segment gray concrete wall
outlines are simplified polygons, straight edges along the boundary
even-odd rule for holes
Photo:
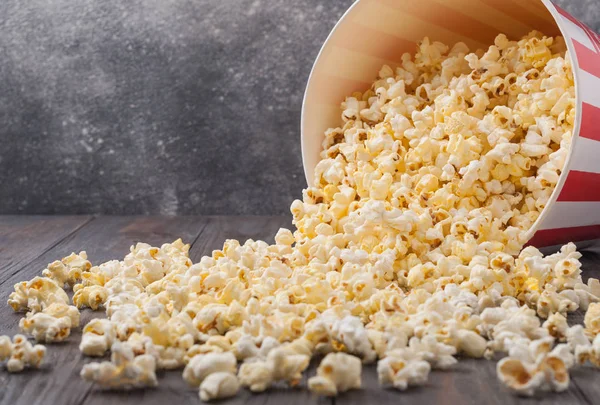
[[[1,0],[0,13],[0,213],[207,214],[287,214],[289,205],[305,186],[300,155],[299,124],[302,94],[312,64],[327,33],[353,0]],[[557,2],[596,29],[600,29],[600,2],[596,0],[561,0]]]

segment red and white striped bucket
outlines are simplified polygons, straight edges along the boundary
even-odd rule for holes
[[[336,25],[325,42],[315,62],[306,89],[302,111],[301,132],[303,163],[308,184],[312,184],[313,171],[318,161],[325,129],[341,125],[340,103],[353,92],[367,90],[384,64],[397,65],[403,53],[415,51],[415,43],[425,37],[451,45],[462,41],[472,49],[487,48],[499,32],[516,39],[535,29],[547,35],[564,35],[573,64],[577,99],[577,113],[571,149],[561,177],[549,202],[529,232],[529,243],[539,247],[600,238],[600,35],[548,0],[357,0]]]

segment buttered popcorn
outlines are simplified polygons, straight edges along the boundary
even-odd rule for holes
[[[73,253],[59,261],[56,261],[48,265],[47,269],[43,270],[42,275],[52,279],[58,283],[62,287],[65,285],[71,287],[81,280],[82,274],[91,268],[91,264],[87,259],[87,255],[85,251],[83,251],[78,254]]]
[[[0,336],[0,362],[6,361],[5,366],[8,372],[15,373],[23,371],[26,367],[39,368],[46,354],[46,348],[41,345],[33,345],[22,335],[15,335],[12,340],[7,336]]]
[[[228,398],[236,395],[239,390],[240,386],[239,382],[235,374],[224,372],[217,372],[207,376],[203,381],[199,389],[199,395],[201,400],[207,402],[212,400]]]
[[[359,358],[343,353],[329,353],[321,362],[317,370],[317,375],[308,379],[308,386],[310,391],[319,395],[330,396],[335,396],[339,393],[354,389],[359,389],[361,386],[361,378],[362,366]]]
[[[14,287],[15,291],[11,293],[8,300],[8,304],[17,312],[22,311],[40,312],[49,306],[54,303],[69,304],[69,297],[63,289],[57,282],[50,278],[44,277],[37,277],[27,282],[18,283]]]
[[[116,342],[112,347],[111,361],[96,363],[89,363],[84,366],[81,371],[81,377],[85,380],[94,382],[104,388],[110,389],[115,387],[124,388],[129,388],[152,387],[157,385],[157,381],[155,373],[156,365],[156,360],[152,355],[146,354],[136,356],[131,347],[120,342]]]
[[[19,327],[24,333],[32,335],[37,342],[60,342],[65,340],[70,334],[72,328],[79,326],[80,314],[76,307],[59,302],[54,302],[40,312],[31,312],[27,313],[26,317],[21,319],[19,323]]]
[[[497,369],[500,380],[508,387],[519,394],[531,396],[539,390],[565,391],[568,387],[570,378],[568,370],[574,365],[575,359],[573,354],[566,344],[559,344],[552,350],[553,337],[531,341],[525,340],[515,342],[510,349],[509,355],[498,362]]]
[[[193,357],[186,366],[183,373],[183,377],[186,382],[192,386],[199,387],[206,377],[214,373],[221,372],[235,374],[237,370],[237,362],[235,356],[230,352],[225,353],[210,353]]]
[[[80,349],[87,356],[102,356],[111,350],[113,361],[86,365],[81,376],[109,388],[155,386],[155,369],[183,369],[183,378],[198,388],[203,401],[234,395],[241,385],[256,393],[280,384],[299,386],[312,356],[324,355],[316,376],[308,376],[308,388],[316,394],[329,396],[360,387],[362,364],[376,361],[380,384],[401,390],[426,383],[431,369],[452,369],[460,356],[492,358],[496,353],[508,354],[497,366],[499,380],[514,392],[528,396],[540,390],[562,391],[569,386],[569,369],[578,363],[600,364],[600,281],[582,282],[580,256],[573,244],[567,244],[557,253],[545,256],[533,246],[525,247],[527,233],[549,201],[568,155],[575,117],[575,94],[572,68],[563,40],[533,32],[516,42],[500,34],[488,49],[471,52],[465,44],[447,45],[424,38],[414,56],[405,54],[399,67],[384,66],[369,91],[348,96],[342,104],[341,127],[327,129],[313,183],[291,207],[296,231],[280,229],[272,246],[262,241],[226,241],[223,247],[194,264],[189,258],[189,247],[180,240],[157,247],[138,242],[124,259],[91,266],[83,252],[50,264],[42,277],[17,285],[8,302],[16,311],[31,311],[23,323],[57,305],[69,306],[63,287],[73,286],[75,307],[104,310],[108,319],[95,319],[84,327]],[[587,310],[584,327],[568,327],[567,314],[578,309]],[[61,335],[49,326],[36,328],[45,336]]]

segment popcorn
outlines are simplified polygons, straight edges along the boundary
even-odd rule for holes
[[[301,354],[297,354],[293,351],[288,349],[288,347],[277,347],[269,352],[266,361],[272,371],[272,377],[274,381],[286,381],[291,386],[296,386],[300,381],[302,377],[302,372],[308,367],[310,360],[309,356]]]
[[[242,386],[247,386],[252,392],[261,392],[267,389],[274,383],[278,381],[285,381],[291,386],[296,386],[300,381],[302,377],[302,372],[308,367],[310,360],[309,356],[302,354],[298,354],[289,346],[281,346],[270,350],[265,360],[253,359],[242,364],[238,373],[238,377]]]
[[[80,323],[80,314],[77,308],[73,306],[60,303],[52,303],[42,311],[43,313],[51,316],[57,318],[65,317],[69,318],[71,324],[71,328],[79,327]]]
[[[410,386],[422,385],[426,384],[431,367],[427,361],[423,360],[421,355],[412,350],[404,348],[405,349],[396,349],[387,353],[386,357],[379,361],[377,365],[377,370],[379,382],[383,386],[391,384],[394,388],[404,391]]]
[[[559,313],[556,313],[550,316],[549,316],[547,320],[543,323],[543,327],[548,330],[549,335],[553,337],[562,342],[566,341],[566,335],[569,328],[566,317],[565,317]]]
[[[54,317],[45,313],[42,312],[33,314],[21,319],[19,325],[20,329],[25,333],[32,335],[37,342],[60,342],[65,340],[70,335],[71,323],[71,319],[68,317]]]
[[[58,303],[69,304],[69,299],[65,291],[53,279],[36,277],[27,282],[23,282],[19,283],[14,286],[15,291],[9,295],[8,303],[13,309],[16,312],[28,310],[35,312],[39,312],[53,303]]]
[[[332,328],[332,335],[341,343],[345,346],[348,351],[362,358],[365,363],[371,362],[375,360],[376,354],[371,345],[363,324],[358,317],[347,316],[334,324]]]
[[[343,353],[329,353],[321,362],[317,370],[317,375],[308,379],[308,386],[310,391],[319,395],[330,396],[336,396],[338,393],[361,388],[361,378],[362,366],[359,358]]]
[[[575,347],[575,359],[579,364],[583,364],[588,361],[596,367],[600,367],[600,337],[597,335],[591,344],[587,343],[584,343]]]
[[[84,287],[76,291],[73,297],[73,302],[77,308],[81,309],[88,307],[93,310],[97,310],[101,304],[103,304],[107,299],[109,294],[107,289],[102,286],[93,285],[91,286]]]
[[[253,392],[262,392],[269,388],[273,381],[271,366],[261,360],[256,362],[243,363],[240,367],[238,377],[241,385],[249,388]]]
[[[480,358],[484,356],[487,346],[487,342],[483,337],[476,333],[470,330],[463,330],[465,329],[457,331],[457,348],[459,352],[469,357]]]
[[[589,305],[589,306],[585,314],[584,320],[585,328],[586,326],[586,331],[590,336],[594,337],[600,333],[600,303],[593,303]]]
[[[72,254],[60,260],[50,263],[46,269],[42,271],[42,275],[55,281],[58,285],[62,287],[66,285],[72,288],[79,280],[80,282],[83,273],[88,271],[92,267],[91,263],[87,260],[87,255],[85,251],[82,251],[78,254],[72,253]]]
[[[103,388],[110,389],[136,388],[153,387],[157,385],[157,379],[155,374],[156,364],[155,358],[151,355],[145,355],[135,356],[131,348],[120,342],[115,342],[111,348],[111,361],[107,361],[99,363],[87,363],[82,369],[80,375],[84,380],[96,383]]]
[[[523,341],[512,347],[509,356],[499,361],[497,365],[498,378],[511,390],[521,395],[532,396],[537,390],[550,390],[558,392],[566,390],[570,384],[569,369],[574,363],[573,357],[567,345],[559,345],[551,352],[552,338],[533,341]]]
[[[183,372],[183,379],[189,384],[193,386],[200,386],[204,379],[211,374],[219,372],[230,373],[235,374],[237,370],[237,362],[235,356],[231,353],[210,353],[196,356],[189,361]]]
[[[199,389],[199,395],[201,400],[206,402],[217,399],[222,399],[235,396],[239,390],[240,384],[235,374],[224,372],[217,372],[209,375],[202,382]]]
[[[104,286],[109,281],[123,271],[123,263],[116,260],[111,260],[97,266],[93,266],[88,271],[81,273],[81,282],[73,286],[73,290],[76,292],[82,288],[90,286]]]
[[[253,358],[259,356],[260,350],[256,345],[254,337],[250,335],[244,335],[236,341],[233,347],[234,354],[235,354],[237,359],[242,361],[246,359]]]
[[[46,354],[46,348],[41,345],[31,345],[23,335],[15,335],[12,340],[12,343],[8,336],[0,336],[0,361],[6,361],[6,368],[8,372],[13,373],[21,372],[27,367],[39,368]]]
[[[92,319],[84,328],[82,332],[82,339],[79,348],[82,353],[88,356],[103,356],[110,348],[116,340],[116,328],[109,320],[103,319]]]
[[[413,351],[421,356],[425,360],[430,363],[433,368],[442,369],[446,369],[457,363],[457,361],[453,356],[456,352],[456,348],[437,341],[434,336],[428,335],[420,339],[416,337],[411,338],[409,342],[409,348]]]
[[[590,341],[586,335],[584,329],[582,325],[576,325],[567,329],[566,333],[566,337],[567,343],[571,349],[571,351],[576,351],[578,347],[582,347],[589,346]]]
[[[185,349],[176,347],[167,347],[159,345],[156,349],[160,352],[157,357],[157,368],[170,370],[175,369],[179,369],[185,365],[185,357],[186,353]]]

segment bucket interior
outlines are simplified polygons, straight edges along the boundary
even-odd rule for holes
[[[511,39],[518,39],[534,29],[553,36],[561,34],[553,17],[541,0],[453,0],[449,1],[431,0],[358,0],[346,13],[334,28],[322,49],[313,67],[305,95],[302,114],[302,148],[304,168],[308,184],[312,186],[313,170],[317,163],[325,130],[341,125],[340,104],[344,98],[356,91],[364,91],[368,89],[383,65],[396,66],[405,52],[414,53],[418,42],[426,36],[435,41],[439,41],[451,46],[458,42],[464,42],[473,51],[481,48],[485,49],[491,45],[498,34],[504,33]]]

